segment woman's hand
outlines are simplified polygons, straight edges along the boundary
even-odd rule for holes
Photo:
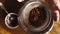
[[[46,0],[47,5],[48,5],[51,10],[54,21],[57,22],[59,21],[59,17],[60,7],[60,0]]]
[[[56,6],[59,10],[57,10],[55,11],[57,19],[56,22],[60,21],[59,20],[59,16],[60,6],[60,0],[53,0]]]

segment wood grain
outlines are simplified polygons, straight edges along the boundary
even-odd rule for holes
[[[50,34],[60,34],[60,19],[58,23],[54,23],[54,27],[53,28],[49,33]]]

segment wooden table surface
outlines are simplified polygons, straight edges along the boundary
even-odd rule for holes
[[[53,29],[48,33],[51,34],[60,34],[60,19],[58,23],[54,23]]]

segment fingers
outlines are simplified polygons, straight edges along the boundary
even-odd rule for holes
[[[55,11],[57,19],[56,20],[57,23],[59,20],[59,16],[60,5],[60,0],[53,0],[55,4],[58,8],[59,10],[57,10]]]
[[[59,11],[57,10],[55,11],[56,17],[56,21],[54,22],[59,22]]]
[[[53,0],[56,5],[60,11],[60,0]]]

